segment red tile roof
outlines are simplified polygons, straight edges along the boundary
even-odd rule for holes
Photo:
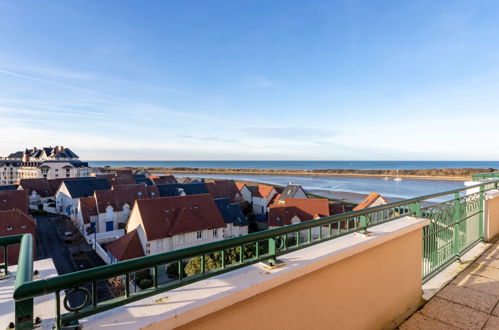
[[[22,189],[27,191],[30,196],[34,191],[42,197],[46,197],[55,196],[55,191],[52,187],[48,180],[44,178],[34,178],[32,179],[21,179],[19,184],[22,188]]]
[[[133,177],[133,171],[131,170],[116,170],[115,173],[116,176],[122,176]]]
[[[369,207],[379,198],[383,199],[382,200],[382,204],[386,204],[387,203],[385,199],[379,194],[375,192],[372,192],[360,203],[354,208],[353,207],[353,211],[361,210]]]
[[[178,183],[174,176],[172,175],[164,175],[162,176],[150,176],[150,178],[153,182],[153,183],[157,185],[160,184],[174,184]]]
[[[257,186],[247,186],[251,192],[253,197],[257,197],[266,198],[270,195],[273,190],[275,190],[273,186],[272,186],[260,184]]]
[[[147,199],[137,200],[135,207],[138,209],[148,241],[170,237],[176,235],[185,233],[217,228],[222,228],[226,226],[224,221],[211,195],[206,194],[193,195],[170,197]]]
[[[220,197],[217,190],[214,182],[208,182],[207,181],[206,186],[209,192],[212,197],[212,198],[217,199],[215,198],[220,198]]]
[[[36,253],[36,223],[34,219],[30,216],[16,209],[17,210],[0,211],[0,237],[29,233],[31,233],[33,237],[33,243],[34,253]],[[19,245],[17,245],[8,247],[8,259],[9,265],[17,264],[19,249]],[[4,261],[3,260],[3,247],[0,251],[0,260]]]
[[[117,260],[122,261],[145,256],[144,253],[137,230],[135,229],[113,242],[106,245],[106,248]]]
[[[270,205],[275,204],[275,205],[279,204],[279,201],[282,195],[278,193],[272,198],[272,199],[269,204]]]
[[[246,187],[246,184],[241,182],[236,182],[236,185],[240,192],[242,190],[245,185]]]
[[[339,203],[333,203],[331,204],[330,205],[330,214],[332,215],[339,214],[347,212],[347,211],[344,205]]]
[[[139,199],[159,197],[160,195],[157,187],[153,186],[148,187],[142,184],[129,184],[125,185],[114,185],[111,190],[97,190],[94,194],[97,205],[98,213],[105,213],[107,206],[111,205],[115,211],[122,211],[124,205],[127,204],[132,208],[135,200]]]
[[[84,223],[87,224],[91,222],[90,219],[91,216],[97,216],[98,214],[97,209],[96,200],[94,196],[89,196],[91,197],[82,197],[79,199],[82,217]]]
[[[324,217],[329,216],[329,202],[327,199],[315,198],[293,198],[284,200],[284,205],[272,205],[269,207],[268,224],[270,226],[279,226],[290,225],[293,217],[297,216],[302,222]]]
[[[29,202],[28,191],[24,190],[6,190],[4,191],[0,191],[0,211],[5,211],[9,210],[18,209],[26,214],[29,214]]]
[[[213,182],[220,198],[227,198],[232,203],[239,201],[241,198],[240,192],[234,180],[216,180]]]

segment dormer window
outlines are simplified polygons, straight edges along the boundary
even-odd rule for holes
[[[142,192],[139,191],[137,194],[139,195],[137,196],[142,196]]]
[[[24,229],[28,226],[25,225],[21,225],[21,228]]]
[[[13,227],[11,226],[7,226],[6,230],[7,229],[9,231],[13,230]]]

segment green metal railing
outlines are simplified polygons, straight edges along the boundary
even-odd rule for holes
[[[15,286],[15,291],[24,284],[31,283],[33,279],[33,251],[32,234],[24,234],[22,235],[15,235],[4,237],[0,237],[0,247],[3,247],[3,261],[2,268],[5,276],[9,276],[8,265],[8,246],[20,245],[18,261],[18,268],[16,273]],[[15,303],[15,321],[16,329],[29,329],[33,328],[33,298],[28,298]]]
[[[85,317],[213,276],[259,262],[275,265],[279,256],[354,232],[367,231],[370,227],[408,215],[430,219],[431,223],[423,228],[423,281],[427,280],[483,238],[483,204],[485,192],[498,186],[499,180],[483,183],[473,186],[401,201],[353,212],[346,213],[202,245],[170,252],[135,259],[67,274],[51,278],[33,281],[26,275],[17,281],[14,296],[16,307],[16,328],[32,327],[33,298],[48,294],[54,294],[56,299],[56,329]],[[120,278],[125,282],[124,293],[114,299],[99,301],[97,282],[111,278]],[[132,292],[128,281],[144,270],[151,276],[151,287],[137,292]],[[25,275],[32,271],[32,257],[26,250],[29,242],[23,238],[19,266]],[[176,272],[173,280],[161,283],[159,274],[167,268]],[[185,274],[186,263],[197,259],[196,267],[192,267],[189,275]],[[451,194],[451,200],[433,204],[431,200],[441,198]],[[463,194],[469,189],[478,190],[470,194]],[[61,312],[61,306],[65,308],[66,312]]]
[[[482,173],[476,174],[472,174],[472,180],[475,181],[481,181],[497,179],[499,178],[499,171],[494,171],[496,172]]]

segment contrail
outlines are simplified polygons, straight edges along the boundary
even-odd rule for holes
[[[70,89],[100,96],[105,98],[117,100],[123,105],[134,106],[145,108],[150,108],[151,106],[149,106],[118,97],[101,93],[96,91],[82,88],[75,86],[57,82],[33,76],[7,70],[0,68],[0,73],[20,78],[22,78],[40,82],[56,86]],[[153,106],[157,109],[174,115],[186,117],[215,122],[222,122],[234,124],[238,122],[233,121],[195,114],[176,111],[171,110],[157,106]]]

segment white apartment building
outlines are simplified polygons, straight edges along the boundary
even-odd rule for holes
[[[87,162],[80,161],[78,156],[68,148],[61,146],[47,147],[39,149],[35,147],[24,151],[15,152],[0,160],[0,184],[13,184],[22,179],[44,178],[49,179],[84,177],[90,176],[90,169]]]

